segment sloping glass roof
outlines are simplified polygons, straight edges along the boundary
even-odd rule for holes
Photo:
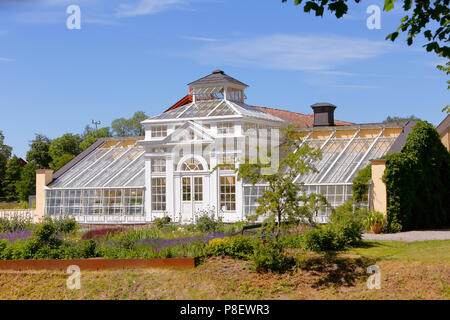
[[[284,120],[258,109],[244,103],[218,99],[213,100],[202,100],[191,103],[170,111],[161,114],[152,118],[152,120],[161,119],[179,119],[192,118],[215,117],[233,115],[240,115],[247,117],[281,122],[285,122]]]
[[[105,187],[145,187],[144,174],[144,148],[136,144],[134,140],[130,141],[126,141],[108,141],[93,151],[87,156],[50,184],[49,188],[77,188],[94,187],[98,188]]]
[[[312,148],[319,148],[322,152],[322,158],[313,164],[319,172],[298,177],[297,181],[306,184],[330,184],[351,183],[358,172],[369,164],[371,159],[376,159],[385,155],[388,151],[401,132],[401,128],[388,129],[382,128],[362,130],[362,129],[347,130],[343,135],[335,131],[330,131],[328,136],[323,136],[317,139],[308,139],[304,141]]]
[[[316,185],[351,184],[353,179],[361,169],[365,168],[369,164],[371,159],[378,159],[386,155],[402,131],[402,127],[388,128],[380,126],[361,129],[343,126],[319,131],[310,131],[303,143],[307,143],[311,148],[320,149],[322,152],[322,158],[312,163],[318,172],[296,177],[296,181],[308,185]],[[264,184],[262,180],[256,183],[257,185]],[[249,185],[249,181],[244,181],[244,185]]]
[[[281,122],[285,122],[285,121],[277,117],[258,109],[254,107],[241,102],[237,102],[229,101],[229,103],[233,105],[238,111],[240,114],[246,117],[256,118],[261,119],[275,121]]]

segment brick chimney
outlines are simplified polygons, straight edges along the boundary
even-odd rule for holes
[[[335,125],[334,120],[334,111],[337,107],[329,103],[317,103],[311,106],[314,112],[314,127],[319,126],[333,126]]]

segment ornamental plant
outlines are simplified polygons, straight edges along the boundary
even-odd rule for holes
[[[382,226],[384,226],[386,218],[382,213],[375,211],[373,212],[371,212],[367,217],[366,229],[369,230],[370,230],[371,225],[373,227],[379,224]]]
[[[256,220],[260,217],[264,217],[263,225],[268,232],[275,232],[275,239],[279,237],[282,226],[285,226],[281,222],[296,222],[298,223],[313,222],[312,217],[319,206],[327,205],[323,197],[313,194],[308,195],[304,193],[301,184],[294,182],[297,176],[306,174],[318,171],[313,165],[314,161],[320,158],[321,154],[320,150],[310,148],[307,144],[303,144],[293,126],[284,129],[283,142],[280,149],[282,155],[277,163],[269,164],[276,159],[270,159],[270,154],[267,155],[267,159],[260,159],[256,164],[251,161],[256,159],[246,159],[236,170],[238,174],[238,178],[247,181],[253,185],[260,183],[268,186],[261,196],[257,199],[258,205],[255,216],[249,217],[249,220]]]
[[[109,228],[95,229],[87,231],[82,237],[83,240],[92,239],[101,239],[105,237],[109,234],[120,232],[124,231],[125,229],[120,227],[117,227],[113,228]]]

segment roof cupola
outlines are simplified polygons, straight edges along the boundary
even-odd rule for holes
[[[244,90],[249,86],[234,78],[227,75],[223,70],[218,69],[206,76],[188,84],[190,88],[190,93],[193,97],[194,100],[211,100],[222,99],[239,102],[243,102],[245,98]]]

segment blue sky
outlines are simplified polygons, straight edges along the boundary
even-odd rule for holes
[[[330,15],[320,18],[304,13],[291,2],[282,4],[280,0],[146,0],[120,1],[104,0],[0,0],[0,128],[6,137],[5,142],[13,147],[13,153],[25,158],[29,143],[37,132],[55,138],[67,132],[79,133],[94,119],[108,126],[113,119],[131,116],[137,110],[143,110],[150,116],[160,113],[188,93],[186,84],[219,68],[250,86],[247,91],[247,103],[290,110],[303,113],[311,113],[310,105],[319,102],[329,102],[338,106],[334,118],[358,123],[379,122],[389,116],[408,116],[413,114],[436,125],[445,117],[441,110],[449,101],[445,75],[434,67],[444,60],[422,48],[424,41],[418,39],[415,45],[408,47],[403,36],[393,43],[384,40],[387,34],[395,30],[404,14],[398,7],[389,13],[381,13],[381,30],[370,30],[366,27],[367,7],[372,4],[382,5],[382,1],[373,1],[351,6],[349,16],[339,20]],[[81,7],[81,30],[66,29],[67,8],[71,3]]]

